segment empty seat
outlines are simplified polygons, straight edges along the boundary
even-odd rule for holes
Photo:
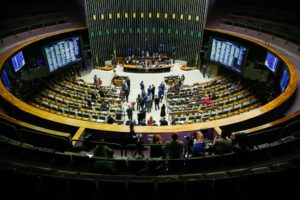
[[[186,121],[186,117],[182,117],[182,119],[181,117],[179,121],[183,121],[182,122]]]
[[[98,115],[92,115],[92,119],[97,120],[98,119]]]
[[[249,134],[248,137],[252,146],[260,145],[261,144],[266,143],[270,143],[279,139],[280,134],[282,129],[281,127],[274,127],[276,128],[267,129],[269,130],[264,130],[257,132],[253,134]]]
[[[194,121],[195,120],[195,116],[190,116],[189,119],[190,120]]]
[[[68,198],[73,199],[73,198],[78,199],[96,199],[97,193],[98,188],[96,182],[93,180],[87,179],[80,177],[76,178],[69,179],[70,188],[68,192]]]
[[[300,131],[300,120],[295,120],[297,121],[294,121],[286,125],[282,131],[280,135],[280,137],[284,137],[294,134],[296,135],[297,134],[295,133]]]
[[[0,134],[6,137],[20,141],[22,141],[22,139],[21,135],[18,131],[16,127],[8,123],[1,121],[0,122]]]
[[[90,119],[90,115],[87,113],[82,113],[81,116],[85,118]]]
[[[69,190],[70,186],[68,179],[62,176],[58,177],[59,176],[42,176],[40,177],[42,186],[41,188],[41,192],[47,194],[47,198],[53,198],[53,199],[57,198],[57,194],[61,195],[60,196],[60,198],[67,198],[67,191]]]
[[[171,159],[166,161],[167,169],[170,172],[178,172],[183,171],[184,167],[184,159]]]
[[[105,120],[104,121],[106,120],[106,116],[99,116],[100,121],[101,120]]]

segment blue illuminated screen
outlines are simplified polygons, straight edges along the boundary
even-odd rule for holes
[[[272,53],[268,52],[265,60],[265,66],[267,66],[271,71],[275,73],[278,66],[279,59],[275,56]]]
[[[72,37],[74,38],[65,39],[61,41],[45,46],[44,48],[46,60],[47,63],[49,68],[49,71],[52,72],[60,68],[76,62],[82,59],[81,57],[80,48],[80,38],[78,37]]]
[[[19,52],[12,57],[11,56],[11,61],[15,72],[19,71],[25,64],[24,56],[22,51],[19,51]]]
[[[280,87],[282,92],[285,90],[289,82],[289,78],[290,79],[288,70],[285,68],[282,72],[281,78],[280,81]]]
[[[9,90],[10,90],[11,86],[11,84],[7,74],[5,70],[3,70],[2,77],[1,78],[4,86]]]
[[[237,44],[221,39],[213,38],[211,43],[210,60],[221,64],[232,70],[240,73],[245,62],[247,54],[247,48],[241,46]]]

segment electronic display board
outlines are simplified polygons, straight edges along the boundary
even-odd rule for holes
[[[267,56],[266,57],[264,65],[268,67],[268,69],[269,69],[273,72],[275,73],[278,66],[279,60],[279,58],[278,58],[271,53],[269,52],[267,52]]]
[[[80,38],[78,37],[74,37],[72,38],[64,39],[64,40],[44,46],[44,51],[46,59],[46,62],[49,68],[49,72],[53,72],[60,68],[76,62],[82,59],[81,55],[80,42]]]
[[[211,45],[210,54],[209,56],[211,61],[213,61],[221,64],[234,71],[241,73],[243,67],[247,56],[247,48],[226,40],[217,38],[212,38],[211,41]]]
[[[25,61],[24,56],[22,51],[19,51],[19,52],[15,54],[15,55],[11,57],[12,66],[13,66],[15,72],[19,71],[25,64]]]
[[[287,68],[284,68],[282,71],[281,77],[280,80],[280,87],[282,92],[285,90],[289,82],[290,76],[288,71]]]

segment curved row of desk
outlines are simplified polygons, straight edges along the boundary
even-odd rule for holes
[[[252,39],[246,37],[220,30],[212,29],[205,29],[208,31],[225,34],[257,44],[262,48],[264,48],[278,56],[286,65],[290,73],[290,81],[285,91],[272,101],[252,111],[228,118],[200,123],[189,124],[187,125],[163,126],[139,126],[134,128],[137,133],[153,133],[192,132],[201,129],[205,129],[214,128],[220,131],[219,127],[224,128],[237,125],[238,129],[246,128],[245,124],[249,125],[248,128],[256,126],[251,120],[260,120],[265,117],[265,115],[276,109],[282,105],[289,99],[292,97],[297,88],[298,76],[294,66],[289,59],[271,47]],[[129,127],[121,125],[102,124],[70,118],[47,112],[31,106],[16,97],[4,87],[2,81],[0,84],[0,92],[3,99],[11,105],[15,107],[21,112],[25,113],[25,116],[33,116],[34,119],[41,119],[45,125],[45,121],[53,125],[55,131],[55,124],[58,126],[72,127],[76,131],[71,133],[74,139],[78,139],[86,129],[103,132],[124,133],[129,133]],[[64,31],[62,31],[47,35],[38,37],[14,48],[0,59],[0,68],[2,68],[3,64],[16,52],[27,46],[53,36],[74,31],[87,29],[84,27],[77,29],[71,29]],[[125,68],[129,69],[134,68],[135,70],[138,66],[128,66],[124,65]],[[22,123],[18,121],[11,121],[15,123]],[[166,69],[170,69],[171,66],[167,66]]]
[[[125,64],[120,66],[123,67],[124,72],[128,72],[145,73],[157,73],[166,72],[170,72],[170,71],[173,66],[171,65],[152,66],[147,66],[147,67],[139,65],[131,65]]]

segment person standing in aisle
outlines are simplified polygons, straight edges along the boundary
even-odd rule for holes
[[[161,112],[160,115],[162,118],[166,116],[166,110],[165,112],[166,107],[164,103],[161,108]]]
[[[131,122],[132,120],[133,111],[131,106],[129,106],[126,111],[128,116],[128,118]]]
[[[159,110],[160,109],[159,104],[160,100],[158,96],[156,94],[155,96],[155,100],[154,98],[155,106],[155,110]]]

